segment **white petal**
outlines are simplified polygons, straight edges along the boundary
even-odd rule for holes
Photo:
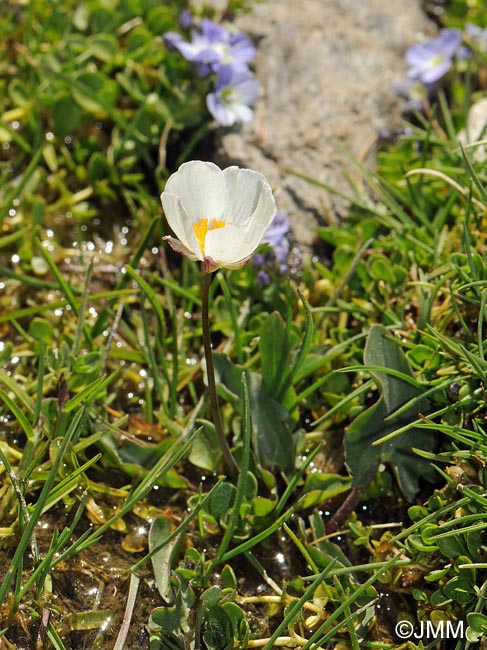
[[[183,245],[187,249],[193,253],[196,259],[203,260],[203,255],[195,235],[192,221],[187,214],[178,196],[164,191],[161,196],[161,200],[168,223],[171,228]]]
[[[226,201],[225,184],[222,170],[213,163],[198,161],[191,161],[181,165],[177,172],[171,175],[166,183],[165,189],[161,196],[162,201],[166,192],[177,196],[190,220],[194,223],[198,222],[201,218],[224,220],[226,215]],[[170,216],[166,213],[168,220]]]
[[[264,176],[258,172],[233,166],[228,168],[223,171],[226,187],[226,203],[231,214],[227,217],[236,226],[248,228],[254,221],[267,227],[273,219],[276,209],[274,200],[270,186]]]
[[[256,207],[249,220],[247,227],[252,228],[258,226],[262,227],[264,232],[270,225],[275,216],[277,210],[275,200],[271,189],[265,178],[263,177],[262,191],[260,193]]]
[[[235,121],[242,123],[248,123],[252,121],[253,117],[253,110],[248,106],[244,104],[239,104],[237,103],[232,106],[233,113],[235,117]]]
[[[208,232],[206,237],[205,254],[215,260],[218,265],[225,268],[236,268],[253,253],[259,244],[264,233],[264,227],[258,226],[247,231],[233,225],[229,225],[219,229],[215,229]]]

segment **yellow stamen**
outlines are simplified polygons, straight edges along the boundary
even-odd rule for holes
[[[214,229],[221,228],[227,225],[225,221],[221,220],[213,219],[209,221],[207,218],[201,218],[198,223],[193,223],[193,229],[197,240],[203,255],[205,254],[205,241],[207,232]]]

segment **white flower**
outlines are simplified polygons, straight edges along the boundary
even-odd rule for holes
[[[260,243],[265,231],[272,221],[276,211],[275,201],[270,187],[264,176],[258,172],[233,166],[222,170],[212,162],[192,161],[183,164],[168,180],[161,198],[167,222],[178,238],[164,237],[173,249],[195,260],[202,261],[205,272],[210,272],[220,268],[238,269],[245,264]]]

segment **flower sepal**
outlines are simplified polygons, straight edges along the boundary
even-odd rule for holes
[[[202,263],[204,273],[211,273],[217,270],[218,270],[219,266],[212,257],[208,256],[205,256]]]
[[[174,251],[183,255],[194,261],[198,259],[197,255],[196,255],[179,240],[170,236],[165,236],[161,239],[168,242],[170,246]]]

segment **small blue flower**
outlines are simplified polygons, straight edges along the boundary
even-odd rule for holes
[[[433,84],[443,77],[451,67],[453,56],[457,53],[462,41],[462,34],[460,30],[456,29],[443,29],[437,38],[431,39],[423,43],[418,43],[409,48],[406,54],[406,60],[409,66],[408,77],[427,85]]]
[[[246,123],[251,121],[253,116],[252,107],[258,96],[258,83],[249,70],[234,68],[230,66],[222,66],[220,70],[212,93],[207,94],[206,102],[209,111],[221,126],[231,126],[236,123]]]
[[[224,26],[216,23],[209,19],[202,19],[200,24],[191,31],[191,41],[186,41],[180,34],[169,32],[165,34],[165,43],[178,50],[187,60],[196,64],[199,74],[204,76],[213,72],[219,72],[221,66],[228,66],[237,70],[247,69],[247,65],[255,58],[255,48],[249,37],[243,32],[232,33]]]
[[[179,17],[179,24],[185,29],[190,27],[194,24],[193,23],[194,18],[192,13],[187,9],[186,9],[181,12],[181,13]]]
[[[266,286],[270,284],[271,279],[269,274],[266,272],[262,270],[260,270],[257,275],[257,279],[258,283],[262,286]]]
[[[289,252],[289,242],[288,235],[290,228],[290,221],[287,213],[283,211],[278,211],[270,225],[266,231],[263,240],[264,243],[268,243],[273,249],[275,259],[281,264],[286,264]]]
[[[429,100],[428,91],[432,89],[433,85],[426,86],[417,80],[409,79],[402,81],[393,83],[392,88],[402,97],[406,99],[405,108],[406,110],[417,111],[422,111],[425,105],[425,102]]]
[[[262,242],[267,244],[272,248],[262,253],[255,253],[253,260],[254,265],[259,271],[257,277],[258,283],[264,286],[270,283],[270,271],[273,270],[279,273],[285,273],[288,268],[287,264],[290,247],[288,236],[290,228],[290,223],[289,218],[286,212],[278,211],[264,235]]]

